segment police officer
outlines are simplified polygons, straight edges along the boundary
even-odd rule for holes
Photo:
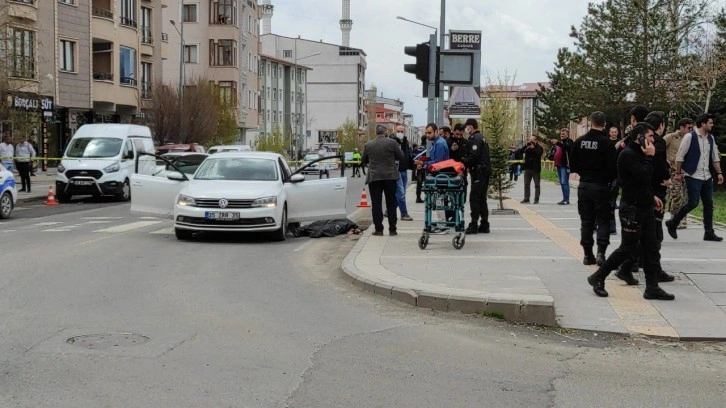
[[[450,158],[458,162],[463,163],[463,159],[469,154],[469,141],[463,137],[464,129],[464,124],[459,123],[454,126],[453,134],[446,140],[448,145]],[[455,217],[455,210],[446,210],[445,214],[447,221],[453,221]],[[464,178],[466,178],[466,174],[464,174]]]
[[[471,222],[466,230],[466,234],[489,233],[490,229],[488,218],[487,195],[491,170],[491,164],[488,144],[478,128],[478,123],[476,119],[470,118],[465,123],[465,129],[469,135],[469,155],[462,159],[471,177],[470,203],[471,215]],[[481,219],[481,223],[477,226],[479,219]]]
[[[587,133],[576,140],[573,146],[570,159],[570,168],[573,173],[577,173],[580,177],[578,189],[578,210],[581,221],[581,239],[580,243],[584,251],[584,265],[592,265],[596,263],[600,266],[605,262],[605,253],[609,244],[610,228],[610,193],[609,184],[617,175],[616,160],[616,152],[612,142],[604,130],[607,118],[603,112],[597,111],[590,115],[591,128]],[[597,259],[593,253],[593,234],[597,224]]]
[[[673,300],[675,296],[664,291],[658,285],[658,259],[659,253],[655,230],[654,210],[662,208],[663,203],[654,193],[651,181],[654,172],[653,161],[655,150],[653,143],[654,128],[646,123],[638,123],[632,129],[628,145],[619,156],[617,163],[618,177],[621,183],[622,195],[619,210],[622,233],[621,246],[613,252],[596,272],[586,279],[597,296],[607,297],[608,293],[605,289],[605,278],[628,258],[637,254],[639,242],[642,248],[646,281],[646,288],[643,295],[645,299],[666,300]],[[633,279],[632,272],[621,270],[615,275],[622,280]]]

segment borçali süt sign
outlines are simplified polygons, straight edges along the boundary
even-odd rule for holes
[[[53,111],[53,99],[49,97],[34,97],[30,96],[28,97],[16,95],[6,95],[6,103],[9,107],[21,110],[32,111]]]

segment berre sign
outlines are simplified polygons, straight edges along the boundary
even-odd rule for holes
[[[450,31],[450,49],[455,50],[481,50],[481,31]]]

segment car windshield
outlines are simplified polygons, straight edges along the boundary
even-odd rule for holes
[[[273,181],[278,180],[277,164],[274,160],[254,158],[208,158],[199,168],[194,178],[197,180],[217,180],[240,181]]]
[[[66,154],[67,157],[80,158],[104,158],[117,156],[120,152],[123,141],[122,139],[114,138],[96,138],[91,137],[87,138],[78,138],[72,139],[67,149]]]
[[[303,160],[306,161],[311,161],[316,160],[322,157],[319,156],[321,155],[315,154],[307,154],[309,155],[305,155]]]
[[[174,167],[183,173],[188,174],[194,174],[202,162],[206,159],[206,155],[186,155],[184,156],[177,156],[169,161],[175,166],[173,167],[170,165],[166,165],[165,169],[168,171],[175,171]]]

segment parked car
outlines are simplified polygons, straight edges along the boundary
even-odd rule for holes
[[[211,155],[200,165],[192,179],[180,172],[168,172],[166,178],[136,174],[132,178],[131,214],[173,218],[176,237],[181,240],[191,239],[195,232],[218,232],[223,231],[246,232],[272,232],[276,240],[285,240],[289,224],[325,219],[346,217],[346,198],[347,178],[308,180],[301,174],[293,173],[283,156],[275,153],[259,152],[230,152]]]
[[[300,167],[305,169],[300,173],[305,174],[318,174],[320,170],[318,166],[319,162],[310,164],[310,162],[320,159],[321,155],[317,153],[307,153],[303,158],[301,162],[301,166]]]
[[[154,174],[155,176],[166,177],[166,174],[170,171],[179,171],[188,175],[193,175],[199,166],[210,154],[204,153],[180,152],[172,152],[159,156],[167,160],[157,160]]]
[[[250,146],[246,145],[217,145],[209,148],[208,153],[211,154],[222,152],[235,152],[250,151],[254,150]]]
[[[4,219],[9,218],[14,208],[17,201],[18,194],[13,173],[9,171],[2,166],[0,166],[0,219]]]
[[[57,168],[56,185],[56,195],[59,201],[64,202],[69,201],[73,195],[114,196],[123,201],[129,201],[131,192],[129,177],[137,171],[135,159],[139,153],[154,153],[154,147],[150,129],[145,126],[120,124],[87,124],[80,127],[71,139]],[[140,155],[138,163],[138,171],[143,174],[152,175],[155,168],[154,157],[146,155]]]
[[[163,154],[173,152],[188,152],[205,153],[204,147],[195,143],[190,144],[168,144],[156,147],[156,153],[160,155]]]

